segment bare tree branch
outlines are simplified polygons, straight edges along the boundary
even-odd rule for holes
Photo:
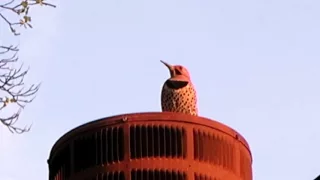
[[[31,7],[36,5],[45,6],[49,6],[55,8],[56,6],[50,3],[45,2],[45,0],[24,0],[20,1],[16,0],[12,0],[7,3],[0,5],[0,10],[6,10],[13,13],[18,16],[20,20],[17,20],[13,22],[7,18],[0,12],[0,18],[4,20],[8,25],[11,31],[14,35],[20,35],[20,33],[17,33],[15,27],[15,26],[19,25],[21,26],[32,28],[32,25],[30,24],[31,20],[31,16],[28,15],[29,11]]]
[[[24,79],[27,74],[29,69],[24,70],[22,65],[18,68],[13,67],[18,61],[17,53],[18,51],[17,47],[10,46],[6,47],[5,45],[0,47],[6,50],[1,53],[6,55],[11,54],[9,57],[0,59],[0,94],[1,92],[0,101],[0,112],[4,110],[8,105],[14,104],[18,108],[17,112],[8,117],[0,117],[0,122],[8,128],[11,132],[20,133],[29,132],[31,125],[30,127],[20,128],[15,125],[19,117],[21,111],[25,106],[27,104],[32,102],[34,98],[40,87],[40,84],[33,84],[30,86],[25,86]]]
[[[11,46],[13,45],[9,46],[1,46],[0,44],[0,55],[3,54],[8,53],[6,52],[13,51],[18,52],[19,50],[17,46]]]
[[[40,84],[25,85],[25,78],[30,68],[24,69],[22,64],[19,68],[16,68],[16,63],[17,65],[19,59],[17,55],[19,51],[18,46],[11,45],[7,46],[0,43],[0,122],[9,129],[9,131],[13,133],[17,133],[21,134],[30,130],[31,126],[21,128],[15,125],[18,120],[21,112],[27,104],[31,103],[34,99],[40,87]],[[55,8],[56,6],[47,2],[44,0],[11,0],[8,2],[0,2],[0,21],[3,20],[8,26],[14,36],[21,35],[15,30],[18,25],[32,28],[30,23],[32,18],[28,15],[30,8],[36,5],[53,7]],[[15,105],[18,110],[7,117],[2,117],[1,113],[9,106]],[[3,12],[9,12],[14,14],[17,20],[12,20],[5,16]]]

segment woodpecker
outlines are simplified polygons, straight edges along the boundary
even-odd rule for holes
[[[161,97],[161,107],[163,112],[172,112],[183,113],[193,115],[198,115],[197,102],[197,98],[195,89],[191,81],[190,75],[188,71],[184,66],[180,65],[171,65],[161,60],[160,60],[169,70],[170,74],[170,78],[165,81],[162,88]]]

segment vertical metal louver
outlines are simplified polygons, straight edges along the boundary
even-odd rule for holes
[[[178,127],[165,126],[157,125],[145,125],[147,126],[139,125],[134,126],[130,126],[130,157],[131,159],[147,157],[167,157],[180,158],[185,157],[186,152],[185,145],[186,140],[185,133],[185,129]]]
[[[124,132],[122,127],[116,127],[114,128],[105,128],[96,133],[96,164],[98,165],[107,163],[118,162],[123,160],[124,156]]]
[[[86,180],[125,180],[125,177],[124,172],[109,172],[107,173],[102,173],[98,174],[94,177],[85,179]]]
[[[49,177],[50,180],[63,180],[69,177],[70,175],[70,146],[68,146],[59,151],[52,162],[50,162],[51,170]]]
[[[132,170],[131,173],[131,180],[187,180],[187,178],[186,173],[177,171],[165,170],[151,170],[147,169],[149,170]]]
[[[235,172],[235,154],[234,147],[224,139],[223,138],[213,134],[204,132],[199,130],[195,130],[193,131],[194,139],[194,159],[199,161],[202,162],[206,162],[219,165],[225,168]]]
[[[195,173],[194,178],[194,180],[220,180],[214,177],[209,176],[201,174],[199,174]]]
[[[123,128],[113,127],[115,128],[104,128],[96,132],[81,137],[74,141],[74,165],[75,172],[77,172],[93,166],[108,163],[117,162],[123,160],[124,154],[124,137]]]

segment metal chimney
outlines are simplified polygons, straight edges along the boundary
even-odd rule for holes
[[[205,118],[196,116],[174,113],[156,112],[158,113],[144,113],[126,114],[105,118],[84,124],[74,129],[67,133],[58,140],[52,148],[48,162],[49,168],[49,180],[252,180],[252,168],[251,170],[252,158],[248,144],[244,138],[234,130],[227,126],[215,121]]]

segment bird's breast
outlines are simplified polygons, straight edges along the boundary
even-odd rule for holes
[[[177,112],[181,112],[189,114],[197,114],[197,101],[196,92],[191,82],[188,83],[188,84],[183,87],[177,89],[171,88],[169,87],[167,83],[164,84],[161,95],[161,100],[162,110],[165,111]]]

